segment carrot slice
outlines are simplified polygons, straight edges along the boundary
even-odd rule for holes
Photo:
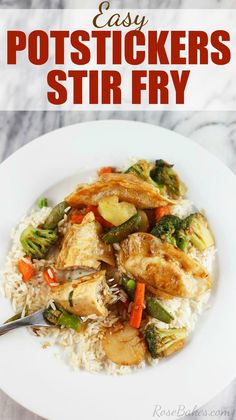
[[[33,277],[35,273],[35,269],[32,263],[32,261],[30,257],[24,257],[24,258],[18,261],[18,268],[22,276],[24,282],[27,283],[28,283],[31,278]]]
[[[83,214],[77,214],[75,213],[71,215],[70,218],[70,222],[74,224],[80,224],[82,222],[85,215]]]
[[[170,206],[161,206],[163,207],[159,207],[155,209],[155,215],[156,221],[159,221],[162,217],[170,214]]]
[[[49,286],[52,287],[56,287],[54,286],[59,285],[59,282],[56,276],[55,271],[51,268],[47,268],[43,273],[44,279]]]
[[[146,284],[138,282],[136,286],[134,301],[132,306],[130,318],[129,323],[130,326],[134,328],[139,328],[141,323],[143,310],[144,308],[145,285]]]
[[[106,174],[111,173],[113,172],[113,168],[109,166],[108,167],[104,167],[99,170],[98,173],[99,176]]]
[[[86,214],[90,212],[93,212],[95,216],[98,214],[99,214],[96,206],[91,205],[87,207],[85,211],[85,215]]]

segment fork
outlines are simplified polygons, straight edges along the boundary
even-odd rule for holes
[[[52,325],[48,323],[45,319],[43,315],[44,311],[44,309],[36,312],[31,315],[25,317],[8,323],[1,326],[0,327],[0,336],[12,330],[17,328],[30,326],[33,327],[48,327],[52,326]]]

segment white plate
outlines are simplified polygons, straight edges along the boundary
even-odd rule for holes
[[[38,197],[43,195],[48,188],[53,199],[60,200],[82,176],[75,175],[105,165],[120,165],[133,156],[153,159],[162,158],[174,163],[178,172],[189,187],[189,196],[199,208],[205,208],[217,241],[219,268],[218,284],[214,292],[211,310],[202,318],[191,341],[184,350],[174,357],[162,362],[156,368],[147,368],[122,377],[114,377],[103,374],[90,374],[83,371],[75,372],[54,356],[54,349],[44,350],[40,346],[41,340],[33,337],[24,329],[0,337],[0,387],[19,403],[36,413],[44,417],[57,420],[119,419],[140,420],[153,418],[155,405],[161,405],[163,410],[169,410],[165,417],[170,418],[170,411],[178,409],[179,405],[185,405],[186,409],[190,410],[205,403],[228,384],[234,378],[236,371],[235,355],[236,351],[235,329],[236,313],[235,297],[236,287],[236,178],[225,166],[203,149],[182,136],[158,127],[141,123],[120,121],[102,121],[75,125],[52,132],[27,145],[12,156],[0,166],[1,203],[0,246],[0,263],[2,264],[9,246],[9,236],[10,230],[35,202]],[[12,311],[6,299],[0,299],[0,321],[5,320]],[[69,177],[68,183],[61,182]],[[175,418],[178,413],[172,413]]]

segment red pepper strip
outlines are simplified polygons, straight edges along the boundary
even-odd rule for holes
[[[156,221],[159,221],[162,217],[170,214],[170,207],[168,206],[162,206],[164,207],[159,207],[155,209],[155,215]]]
[[[79,214],[73,213],[70,217],[70,222],[74,224],[80,224],[82,221],[85,215],[83,214]]]
[[[104,167],[99,170],[98,173],[99,176],[106,174],[112,173],[113,172],[113,168],[109,166],[108,167]]]
[[[110,228],[114,226],[109,222],[104,219],[100,214],[97,207],[95,206],[88,206],[83,214],[81,214],[73,213],[70,217],[70,222],[74,224],[80,224],[87,213],[88,214],[89,212],[93,212],[94,215],[96,219],[102,226],[106,228]]]
[[[86,210],[86,214],[90,212],[93,212],[96,219],[102,226],[106,228],[110,228],[114,226],[109,222],[104,219],[100,214],[97,207],[95,206],[88,206]]]
[[[53,269],[51,268],[49,268],[45,270],[43,274],[44,278],[44,279],[49,286],[52,287],[56,287],[54,286],[59,285],[59,282]]]
[[[28,283],[31,278],[33,277],[35,273],[35,269],[32,263],[32,261],[30,257],[24,257],[24,258],[18,261],[18,268],[22,276],[24,282],[27,283]]]

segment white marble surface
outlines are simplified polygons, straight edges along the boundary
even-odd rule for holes
[[[0,112],[0,162],[24,144],[47,132],[63,126],[79,122],[100,119],[126,119],[142,121],[162,126],[183,134],[201,144],[217,156],[236,173],[236,114],[231,112],[100,112]],[[236,8],[236,0],[112,0],[113,7],[123,7],[164,8],[178,7],[189,8]],[[236,380],[210,402],[196,415],[189,415],[184,419],[227,419],[231,420],[236,419]],[[94,0],[9,0],[0,0],[0,7],[11,8],[30,8],[93,7],[97,7],[98,1]],[[2,392],[0,390],[0,420],[40,420],[40,418],[21,407]],[[224,363],[222,359],[219,363]]]

